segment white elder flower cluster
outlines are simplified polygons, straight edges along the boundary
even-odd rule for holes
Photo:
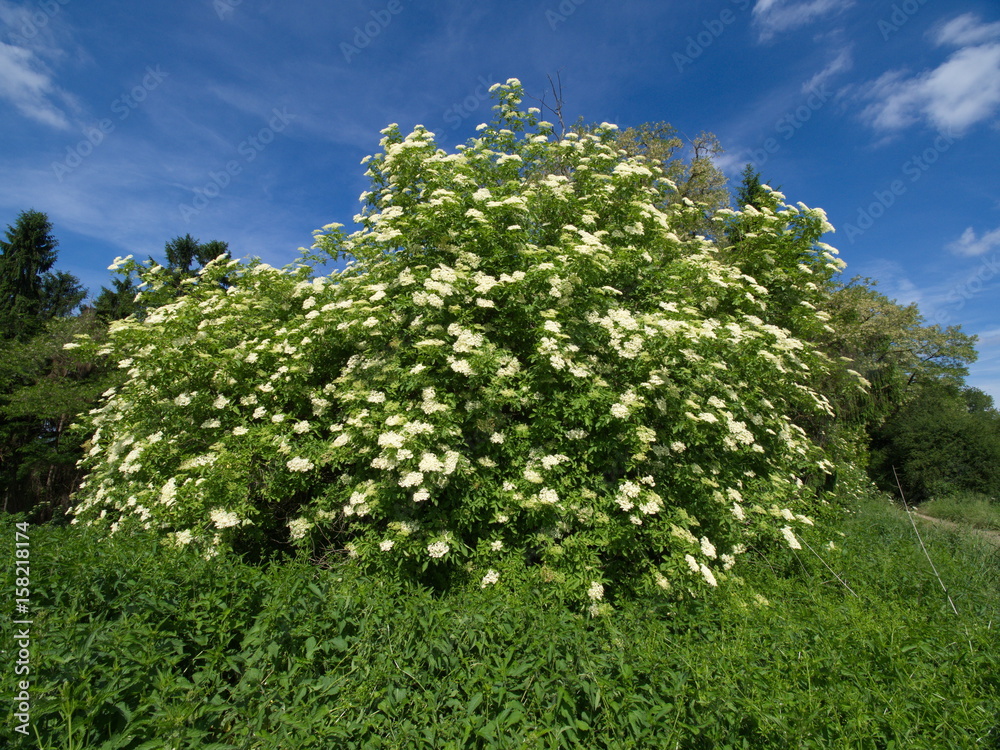
[[[433,558],[442,558],[451,550],[447,543],[438,541],[427,546],[427,554]]]
[[[827,367],[802,334],[826,324],[818,310],[821,284],[842,266],[820,237],[828,226],[821,212],[798,205],[770,211],[719,211],[720,223],[755,222],[737,264],[707,237],[691,237],[683,223],[703,209],[679,197],[657,162],[623,152],[611,125],[562,136],[520,105],[521,85],[513,80],[495,87],[497,120],[450,153],[421,125],[408,135],[389,125],[366,169],[372,183],[353,234],[333,223],[316,232],[314,254],[352,258],[342,271],[320,271],[304,261],[283,269],[219,257],[176,295],[166,268],[126,258],[119,265],[142,280],[148,317],[116,322],[100,347],[110,363],[129,363],[123,380],[85,420],[93,435],[81,465],[87,476],[73,509],[80,523],[174,535],[174,541],[213,554],[256,530],[286,527],[290,541],[303,546],[330,545],[353,564],[387,576],[432,567],[493,585],[512,566],[605,612],[619,592],[644,587],[670,595],[720,585],[743,551],[764,537],[797,546],[812,500],[799,479],[831,466],[799,424],[831,407],[809,386]]]
[[[221,509],[214,509],[209,515],[212,522],[217,529],[223,529],[239,525],[241,521],[238,515],[232,512]]]
[[[482,579],[481,583],[481,587],[485,588],[494,584],[498,582],[499,578],[499,573],[495,570],[489,569]]]
[[[296,518],[288,523],[289,533],[289,538],[294,541],[304,538],[313,525],[307,518]]]
[[[286,465],[289,470],[293,472],[309,472],[314,468],[314,464],[310,460],[300,457],[296,457],[286,462]]]

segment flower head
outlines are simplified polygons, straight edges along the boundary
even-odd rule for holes
[[[236,526],[240,524],[241,520],[237,514],[218,508],[210,511],[210,518],[217,529],[223,529]]]
[[[289,535],[291,540],[295,540],[303,538],[312,527],[313,525],[308,519],[302,517],[291,520],[288,524],[290,533]]]
[[[789,526],[786,526],[781,529],[781,532],[784,536],[788,544],[791,549],[801,549],[801,545],[794,533]]]
[[[447,554],[450,550],[449,544],[442,542],[436,542],[428,545],[427,550],[430,557],[435,558],[440,558]]]
[[[702,553],[707,557],[714,559],[717,555],[715,546],[705,537],[702,537],[700,542]]]
[[[290,471],[303,473],[310,471],[314,468],[314,464],[307,459],[300,457],[295,457],[285,463],[287,467]]]
[[[498,581],[499,577],[499,573],[491,568],[483,578],[481,583],[481,587],[484,588],[489,585],[493,585]]]

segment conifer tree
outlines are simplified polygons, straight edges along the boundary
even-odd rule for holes
[[[766,205],[772,207],[769,193],[763,189],[763,185],[760,180],[761,176],[760,172],[754,168],[752,163],[747,163],[741,173],[742,180],[736,191],[736,202],[740,208],[750,205],[759,210]]]
[[[3,338],[25,340],[38,331],[41,326],[44,303],[44,276],[55,263],[57,242],[52,235],[51,223],[45,213],[33,210],[21,212],[13,226],[8,226],[5,240],[0,240],[0,334]]]

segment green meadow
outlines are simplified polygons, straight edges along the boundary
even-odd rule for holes
[[[9,718],[2,728],[4,747],[62,750],[373,748],[903,748],[1000,748],[1000,548],[960,528],[919,525],[926,553],[904,513],[882,497],[856,500],[801,549],[747,555],[739,568],[742,584],[729,583],[705,599],[630,601],[601,619],[581,616],[543,590],[503,587],[433,591],[359,577],[336,560],[290,559],[255,566],[225,555],[210,560],[142,537],[101,539],[90,530],[54,525],[30,527],[33,621],[31,628],[31,735],[23,737]],[[13,558],[14,528],[8,518],[2,532],[3,555]],[[3,672],[4,696],[16,694],[15,675],[10,667]],[[15,637],[4,620],[4,644]],[[832,550],[820,539],[834,537]]]

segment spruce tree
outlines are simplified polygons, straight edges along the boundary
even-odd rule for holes
[[[0,239],[0,338],[25,340],[38,331],[43,324],[44,300],[44,276],[55,263],[58,242],[52,235],[51,223],[45,213],[29,210],[21,213],[13,226],[8,226],[6,241]]]
[[[87,296],[87,291],[76,276],[68,272],[62,271],[46,273],[42,280],[42,297],[40,309],[40,316],[45,320],[70,316],[80,305]]]
[[[759,210],[765,205],[769,205],[768,194],[762,188],[760,172],[754,168],[752,163],[747,163],[741,173],[742,180],[736,191],[736,202],[740,208],[750,205]]]

